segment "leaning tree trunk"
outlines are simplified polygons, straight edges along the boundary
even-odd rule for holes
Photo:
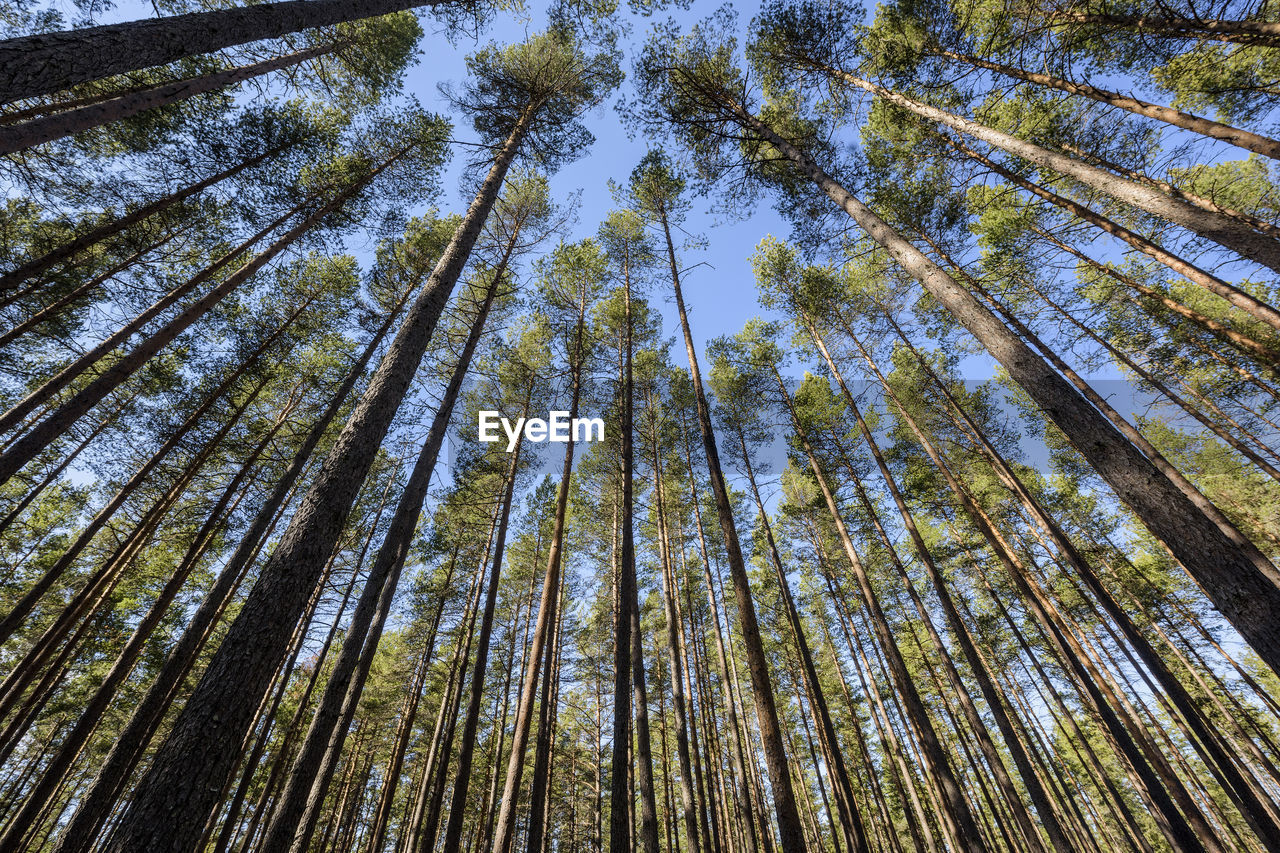
[[[151,358],[189,328],[278,255],[370,184],[374,178],[410,150],[402,148],[322,205],[259,254],[145,338],[136,346],[105,369],[9,446],[0,457],[0,482],[5,482],[104,398],[127,380]],[[0,429],[10,429],[37,405],[68,385],[142,326],[142,318],[154,317],[209,276],[211,269],[172,291],[133,320],[130,325],[114,334],[12,408],[0,420]],[[223,260],[229,261],[237,253],[246,249],[267,233],[265,229]],[[267,228],[272,229],[286,219],[282,217]]]
[[[206,189],[256,166],[287,150],[295,143],[291,142],[276,146],[244,160],[226,169],[105,223],[22,264],[13,270],[0,275],[0,293],[10,291],[25,281],[44,272],[53,266],[74,257],[85,250],[94,246]]]
[[[42,33],[0,41],[0,103],[47,94],[78,84],[171,62],[241,44],[268,39],[311,28],[323,27],[425,6],[448,5],[453,0],[286,0],[121,23],[67,31]]]
[[[175,691],[196,660],[218,615],[222,613],[265,535],[281,511],[315,449],[382,342],[408,295],[406,291],[350,370],[297,450],[286,470],[262,506],[186,626],[180,639],[170,650],[160,670],[108,752],[55,849],[55,853],[87,853],[108,817],[115,799],[139,758],[142,750],[153,735]]]
[[[258,581],[140,783],[104,850],[114,853],[145,849],[157,853],[187,853],[198,841],[202,826],[214,809],[221,783],[231,771],[252,711],[245,697],[262,695],[288,638],[288,616],[300,613],[349,515],[352,505],[419,366],[437,322],[469,256],[532,119],[533,110],[526,110],[500,151],[460,225],[424,286],[276,549],[260,571]],[[182,821],[171,820],[173,814],[185,815]]]
[[[57,751],[44,768],[40,782],[31,788],[22,809],[10,818],[0,839],[0,847],[11,849],[31,829],[39,811],[50,801],[63,776],[80,754],[124,680],[129,676],[151,634],[159,624],[205,552],[238,504],[236,497],[254,472],[257,462],[284,425],[300,399],[295,394],[263,437],[240,465],[189,545],[177,568],[173,571],[92,695],[86,702],[76,722],[60,741]]]
[[[847,767],[814,662],[812,653],[790,586],[765,505],[759,489],[745,434],[740,423],[736,431],[745,473],[775,573],[779,594],[799,655],[803,686],[807,691],[812,712],[819,729],[819,739],[828,762],[841,822],[851,847],[850,853],[869,853],[864,820],[859,811]]]
[[[1215,294],[1254,319],[1280,330],[1280,311],[1243,290],[1203,270],[1191,263],[1086,206],[1032,182],[964,144],[949,137],[945,139],[952,147],[986,166],[994,172],[1027,191],[1087,222],[1163,264],[1189,281]]]
[[[453,411],[505,271],[500,267],[489,284],[415,463],[404,488],[349,625],[340,654],[329,676],[323,695],[262,842],[256,848],[263,853],[301,853],[309,847],[328,788],[372,663],[399,579],[412,544],[435,465],[452,419]]]
[[[522,780],[542,657],[549,642],[560,602],[560,581],[569,493],[572,477],[575,443],[572,429],[567,443],[555,508],[555,517],[539,608],[522,680],[512,735],[512,745],[492,845],[492,853],[509,853],[515,835],[520,784]],[[585,347],[585,299],[577,320],[573,358],[571,362],[571,399],[568,417],[570,421],[577,416],[579,408]],[[444,853],[458,853],[455,849]]]
[[[217,90],[333,52],[341,45],[337,41],[247,65],[229,68],[199,77],[160,84],[144,89],[123,94],[118,97],[14,124],[0,126],[0,156],[14,153],[88,130],[106,124],[127,119],[144,112]]]
[[[1163,541],[1206,591],[1207,595],[1273,670],[1280,670],[1280,572],[1246,539],[1229,537],[1054,370],[964,288],[791,143],[735,104],[735,118],[773,144],[856,222],[988,349],[1124,502],[1154,535]]]
[[[922,117],[951,128],[1028,161],[1040,168],[1052,170],[1086,186],[1183,228],[1233,251],[1242,257],[1280,272],[1280,241],[1260,234],[1226,216],[1202,209],[1150,187],[1115,175],[1015,136],[929,105],[837,69],[827,69],[830,73],[852,86],[864,89],[892,104]]]
[[[783,853],[805,853],[806,846],[794,792],[766,654],[760,634],[758,620],[727,487],[720,464],[717,445],[684,302],[670,229],[664,212],[662,223],[678,312],[690,366],[690,375],[695,397],[698,422],[736,598],[763,746],[771,782]]]
[[[1049,15],[1050,21],[1089,25],[1099,25],[1135,31],[1144,35],[1173,39],[1214,40],[1235,43],[1273,47],[1280,47],[1280,23],[1254,20],[1225,20],[1173,17],[1161,15],[1135,16],[1102,12],[1054,12]]]
[[[888,621],[850,536],[826,476],[818,461],[780,374],[774,369],[774,377],[791,418],[797,436],[839,536],[860,591],[863,602],[895,683],[921,743],[929,775],[941,789],[944,822],[954,835],[954,841],[962,850],[983,853],[987,850],[977,823],[949,762],[944,746],[939,738],[889,625]]]
[[[1264,793],[1259,791],[1213,728],[1196,701],[1172,672],[1163,658],[1141,632],[1104,585],[1093,567],[976,424],[942,381],[890,318],[898,335],[907,345],[979,444],[979,449],[1008,488],[1017,495],[1029,514],[1040,526],[1136,652],[1208,754],[1206,763],[1216,767],[1222,775],[1225,789],[1236,798],[1242,815],[1268,850],[1280,850],[1280,829],[1277,825],[1274,807]]]
[[[854,398],[813,320],[806,315],[804,321],[816,346],[840,387],[847,407],[854,413],[864,440],[868,445],[934,589],[944,613],[1021,776],[1053,848],[1059,851],[1071,850],[1071,846],[1052,808],[1049,794],[1040,783],[1027,753],[1018,738],[986,660],[979,651],[969,627],[959,615],[941,572],[937,568],[930,550],[920,534],[914,519],[873,435],[862,416]],[[1039,838],[1021,803],[1017,801],[1011,804],[1020,827],[1031,843],[1039,845]],[[998,757],[993,760],[988,756],[994,773],[1004,774],[1003,765]],[[1005,791],[1011,788],[1005,779],[998,776],[997,780]],[[981,725],[974,725],[975,731],[981,731]]]
[[[1083,83],[1056,77],[990,61],[979,57],[943,49],[927,49],[929,53],[1007,76],[1077,95],[1185,130],[1234,145],[1274,159],[1280,159],[1280,141],[1258,134],[1198,116]]]

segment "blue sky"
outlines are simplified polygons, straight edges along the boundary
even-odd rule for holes
[[[700,353],[709,339],[740,330],[747,320],[761,313],[748,259],[761,239],[770,233],[785,238],[790,228],[768,204],[763,204],[746,219],[731,221],[708,212],[712,199],[697,198],[684,226],[689,233],[706,239],[705,247],[682,253],[682,267],[699,265],[682,278],[691,324]],[[631,93],[628,79],[605,106],[586,116],[585,123],[596,137],[594,145],[552,177],[553,194],[559,202],[575,191],[581,192],[577,224],[570,239],[590,236],[614,205],[608,189],[609,179],[623,183],[651,145],[645,138],[630,138],[614,106],[618,96]],[[456,48],[428,29],[416,63],[407,73],[404,87],[426,107],[448,114],[448,106],[437,93],[438,83],[465,79],[464,57],[473,49],[469,43],[459,43]],[[519,41],[544,27],[543,3],[535,2],[520,18],[503,12],[490,24],[482,39],[506,43]],[[445,177],[442,207],[460,210],[469,201],[473,188],[459,184],[462,157],[456,155]],[[630,74],[633,48],[642,44],[652,21],[625,13],[633,27],[631,36],[623,41],[623,68]],[[663,331],[668,335],[678,334],[678,323],[667,283],[661,282],[651,297],[664,314]],[[714,11],[720,0],[696,3],[687,11],[679,11],[680,19],[694,21]],[[474,136],[465,118],[459,118],[454,135],[467,141]],[[738,4],[744,25],[756,11],[757,3]],[[685,363],[682,345],[672,350],[676,363]],[[432,23],[424,16],[424,28]]]

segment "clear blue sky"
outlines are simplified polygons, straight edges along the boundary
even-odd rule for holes
[[[700,353],[708,339],[740,330],[747,320],[761,313],[748,260],[760,240],[770,233],[785,238],[790,227],[765,203],[747,219],[731,221],[708,213],[712,199],[697,198],[684,227],[692,234],[706,238],[705,248],[683,252],[682,267],[700,264],[683,279],[690,320]],[[607,181],[624,182],[651,144],[645,138],[630,138],[613,106],[619,95],[631,94],[629,78],[606,105],[587,116],[585,122],[597,139],[592,147],[552,177],[552,192],[559,202],[578,190],[582,191],[576,228],[568,240],[592,235],[613,205]],[[443,81],[462,81],[465,77],[464,57],[474,49],[467,42],[451,47],[445,39],[428,31],[415,64],[406,75],[405,86],[426,108],[448,114],[448,104],[440,98],[436,87]],[[519,19],[503,12],[487,29],[481,41],[516,42],[545,27],[544,3],[535,0]],[[456,156],[444,180],[445,195],[440,206],[461,211],[474,189],[459,183],[462,156]],[[630,74],[634,48],[642,44],[652,21],[622,11],[632,25],[631,35],[622,41],[624,71]],[[667,285],[650,297],[663,310],[665,335],[678,334],[677,321]],[[686,11],[677,10],[681,20],[695,21],[709,14],[719,5],[719,0],[702,0]],[[466,141],[474,137],[466,118],[456,119],[455,136]],[[737,5],[744,26],[759,4],[752,2]],[[676,363],[685,363],[682,345],[672,350]],[[424,16],[424,27],[432,23]]]

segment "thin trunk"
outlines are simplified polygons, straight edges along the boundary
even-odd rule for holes
[[[184,332],[282,252],[369,185],[375,177],[405,154],[408,149],[402,149],[394,155],[335,195],[252,259],[160,327],[146,336],[129,352],[113,362],[10,445],[0,456],[0,482],[4,482],[40,453],[103,399],[126,381],[149,360]],[[194,285],[209,275],[211,267],[167,295],[14,406],[0,418],[0,430],[12,429],[37,406],[71,384],[140,329],[146,319],[150,319],[194,289]],[[228,261],[293,214],[292,210],[221,260]]]
[[[556,499],[555,518],[540,603],[525,671],[523,675],[512,738],[512,744],[492,848],[493,853],[510,853],[515,833],[519,792],[523,775],[540,665],[556,616],[560,599],[560,581],[569,492],[571,484],[575,444],[574,433],[570,431]],[[571,401],[569,411],[570,421],[577,416],[581,391],[585,339],[586,307],[584,294],[577,321],[571,366]]]
[[[927,52],[979,68],[1083,97],[1179,128],[1234,145],[1274,159],[1280,159],[1280,141],[1215,121],[1090,85],[989,61],[976,56],[940,49],[928,49]]]
[[[273,38],[311,28],[323,27],[425,6],[448,5],[449,0],[284,0],[272,3],[161,17],[66,31],[47,32],[0,41],[0,103],[44,95],[84,83],[246,43]]]
[[[362,693],[417,526],[438,456],[452,420],[455,405],[506,270],[504,257],[471,323],[469,333],[438,407],[369,574],[317,712],[312,721],[298,757],[291,770],[288,783],[259,849],[265,853],[301,853],[308,848],[352,718]]]
[[[502,564],[520,454],[523,444],[524,432],[517,436],[515,447],[511,452],[497,536],[493,551],[490,574],[473,667],[466,716],[464,721],[458,756],[453,768],[454,785],[444,839],[444,848],[446,852],[459,850],[466,809],[476,737],[488,663],[488,657]],[[521,417],[527,416],[529,400],[533,390],[531,384],[526,395]]]
[[[985,853],[986,848],[976,821],[956,777],[949,764],[945,749],[937,734],[891,630],[886,616],[853,544],[826,476],[805,433],[782,378],[775,370],[774,376],[783,400],[791,415],[793,425],[837,531],[857,583],[874,631],[908,715],[920,739],[929,776],[940,787],[945,807],[942,814],[954,831],[954,840],[961,849],[975,853]]]
[[[37,257],[23,263],[13,270],[0,275],[0,293],[7,293],[26,281],[139,223],[219,183],[267,161],[292,147],[295,141],[273,147],[175,192],[140,207],[131,212],[115,218]]]
[[[216,794],[231,767],[251,714],[246,696],[261,695],[288,638],[281,626],[301,610],[350,513],[351,506],[417,370],[438,319],[469,256],[535,112],[530,107],[516,125],[454,235],[415,302],[280,542],[266,564],[240,613],[159,750],[104,851],[115,853],[144,849],[156,853],[185,853],[198,839],[199,829],[216,805]],[[186,815],[181,822],[168,819],[174,812]]]
[[[1280,573],[1246,538],[1229,536],[1054,370],[966,290],[801,152],[745,110],[736,113],[740,121],[774,144],[877,241],[988,349],[1025,391],[1043,409],[1105,481],[1156,537],[1163,541],[1203,587],[1210,598],[1272,669],[1280,672]]]
[[[109,100],[55,113],[20,123],[0,126],[0,156],[11,154],[110,123],[127,119],[146,111],[179,102],[198,95],[215,91],[334,52],[341,46],[337,41],[247,65],[229,68],[199,77],[159,84],[145,89],[128,92]]]
[[[1074,200],[1061,195],[1032,182],[965,144],[947,137],[947,142],[954,148],[1012,183],[1103,231],[1164,265],[1193,283],[1220,297],[1247,316],[1280,330],[1280,311],[1249,293],[1198,267],[1146,238]]]
[[[315,449],[380,346],[410,292],[406,291],[367,345],[296,452],[289,465],[251,523],[169,654],[145,695],[112,745],[56,848],[54,853],[85,853],[107,819],[113,803],[147,741],[151,738],[178,685],[194,664],[213,624],[224,610],[273,524],[277,520]]]
[[[685,307],[670,228],[664,211],[661,221],[695,397],[698,422],[734,589],[762,741],[771,782],[783,853],[805,853],[806,847],[794,793],[766,655],[760,635],[757,615],[726,484],[720,463],[718,449]]]

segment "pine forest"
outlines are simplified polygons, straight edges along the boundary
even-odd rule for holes
[[[1280,853],[1280,5],[1257,0],[676,0],[4,0],[0,24],[0,853]]]

